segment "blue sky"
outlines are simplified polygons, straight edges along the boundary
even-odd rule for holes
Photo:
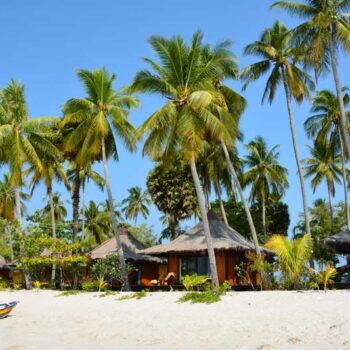
[[[79,68],[92,69],[104,66],[117,74],[116,88],[129,84],[137,70],[145,67],[141,57],[149,57],[153,54],[146,40],[152,35],[170,36],[174,34],[181,34],[188,40],[196,29],[202,29],[205,34],[205,41],[214,44],[220,40],[231,39],[234,43],[233,48],[242,67],[252,63],[255,58],[242,56],[243,47],[258,38],[263,29],[271,25],[278,18],[290,27],[298,23],[279,11],[270,11],[271,0],[248,0],[244,1],[220,0],[213,1],[205,0],[150,1],[132,0],[125,1],[111,0],[62,0],[58,1],[30,0],[25,1],[13,0],[2,3],[0,17],[1,46],[0,71],[0,87],[5,86],[12,77],[26,85],[26,94],[31,116],[61,116],[60,107],[68,98],[83,96],[82,88],[75,75],[75,70]],[[264,136],[270,146],[281,144],[280,162],[289,169],[290,188],[285,198],[289,206],[293,227],[302,208],[299,185],[293,151],[284,96],[281,90],[277,95],[273,105],[261,105],[261,97],[265,82],[263,79],[248,88],[243,94],[248,101],[248,107],[243,117],[241,126],[246,142],[258,135]],[[114,196],[118,202],[127,196],[127,189],[136,185],[145,188],[146,176],[153,163],[141,156],[141,146],[136,154],[128,154],[120,145],[120,163],[109,163]],[[310,103],[305,103],[301,106],[294,106],[297,132],[302,158],[308,155],[306,144],[311,143],[306,138],[301,124],[309,114]],[[153,96],[140,96],[142,107],[131,114],[131,120],[136,127],[161,104],[161,100]],[[41,187],[35,193],[28,207],[30,212],[42,207],[46,189]],[[347,57],[341,57],[339,61],[342,84],[346,86],[350,68],[346,63]],[[158,211],[152,207],[150,218],[146,221],[154,227],[156,234],[161,230]],[[87,198],[102,201],[107,196],[89,184]],[[335,88],[331,75],[320,79],[318,88]],[[320,188],[314,196],[308,185],[309,204],[315,197],[326,196],[325,187]],[[64,199],[69,199],[69,194],[56,184],[55,189],[64,192]],[[342,198],[341,187],[337,188],[336,200]],[[236,82],[231,85],[240,91],[242,85]],[[102,172],[102,168],[97,165],[96,169]]]

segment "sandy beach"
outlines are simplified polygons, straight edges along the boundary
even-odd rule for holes
[[[62,297],[56,297],[61,292],[53,291],[6,291],[0,293],[0,303],[20,299],[20,303],[8,318],[0,320],[0,349],[12,350],[71,349],[197,349],[285,349],[320,349],[350,349],[350,291],[310,292],[232,292],[224,296],[222,302],[210,305],[200,304],[181,304],[176,302],[181,292],[163,293],[151,293],[141,300],[130,300],[116,301],[121,293],[100,298],[98,293],[87,293]]]

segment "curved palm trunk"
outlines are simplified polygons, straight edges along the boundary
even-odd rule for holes
[[[244,208],[246,213],[247,218],[251,232],[255,249],[257,256],[260,256],[261,254],[260,248],[256,231],[249,207],[242,188],[240,184],[235,170],[233,166],[233,164],[231,160],[226,146],[224,142],[221,142],[221,143],[225,156],[231,175],[232,181],[232,186],[233,188],[237,188]]]
[[[266,205],[265,198],[263,195],[262,202],[262,217],[263,233],[266,241],[267,238],[267,234],[266,221]]]
[[[216,184],[215,184],[217,195],[221,212],[223,217],[223,219],[226,225],[228,226],[228,222],[226,213],[221,196],[221,192],[220,185]]]
[[[282,69],[282,74],[284,87],[285,91],[287,106],[291,131],[293,146],[295,158],[297,165],[299,178],[301,189],[303,205],[304,212],[305,222],[306,233],[311,233],[310,226],[309,218],[306,192],[303,172],[302,165],[300,159],[295,128],[294,122],[294,118],[291,105],[291,96],[286,78],[286,74],[284,69]]]
[[[24,237],[22,222],[21,204],[20,197],[20,188],[17,186],[15,189],[15,196],[16,214],[19,226],[20,236],[20,253],[23,258],[25,254]],[[25,279],[26,289],[31,289],[32,287],[32,280],[28,270],[25,267],[23,270],[23,274]]]
[[[340,115],[340,130],[342,134],[345,147],[346,153],[349,158],[350,155],[350,138],[348,128],[348,124],[346,118],[345,110],[342,91],[339,77],[336,57],[334,47],[334,39],[332,34],[329,39],[329,45],[331,60],[332,69],[337,95],[339,107]]]
[[[111,189],[107,162],[105,148],[105,141],[102,137],[102,154],[104,169],[105,181],[107,192],[112,225],[116,241],[118,255],[120,263],[123,283],[123,289],[129,292],[130,288],[128,278],[127,265],[126,267],[125,259],[118,230],[117,223],[116,215],[114,211],[113,198]]]
[[[55,239],[57,238],[56,233],[55,213],[54,206],[52,191],[52,188],[50,187],[49,186],[47,190],[50,204],[51,221],[52,231],[52,238]],[[51,280],[51,284],[54,286],[55,285],[56,271],[56,266],[54,263],[52,266]]]
[[[80,190],[81,181],[80,178],[80,168],[77,164],[75,170],[75,176],[73,193],[72,197],[73,201],[73,227],[72,231],[73,235],[73,242],[75,242],[76,241],[79,230],[79,208],[80,194],[79,196]]]
[[[196,191],[197,195],[198,202],[202,219],[207,246],[208,251],[209,263],[213,287],[216,288],[219,286],[219,283],[216,263],[215,254],[210,231],[209,223],[205,206],[203,199],[203,191],[200,182],[196,167],[195,159],[192,157],[190,164],[191,171]]]
[[[341,153],[342,167],[342,175],[343,179],[344,195],[344,208],[346,219],[347,230],[350,231],[350,214],[348,198],[348,185],[346,173],[346,159],[344,150],[344,146],[341,132],[338,125],[338,129],[340,144]]]

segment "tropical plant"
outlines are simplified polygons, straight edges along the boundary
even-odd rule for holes
[[[86,219],[85,228],[85,238],[89,243],[90,247],[95,244],[100,244],[112,235],[113,233],[111,229],[111,220],[109,212],[101,211],[98,208],[98,207],[94,201],[90,201],[88,206],[85,211],[85,221]]]
[[[141,188],[137,186],[128,189],[129,196],[122,201],[122,205],[125,205],[122,209],[127,219],[133,219],[137,224],[137,219],[140,214],[146,219],[149,214],[149,210],[147,206],[151,204],[151,200],[147,191],[142,192]]]
[[[23,184],[23,166],[28,163],[35,168],[36,173],[43,174],[46,168],[45,161],[41,156],[49,154],[58,159],[62,156],[53,143],[56,133],[51,129],[56,119],[46,117],[29,119],[27,107],[24,92],[24,86],[12,80],[1,92],[0,97],[0,143],[5,149],[9,150],[8,159],[8,163],[11,174],[11,181],[12,185],[15,190],[16,214],[22,236],[23,238],[22,219],[22,213],[20,199],[20,189]],[[27,288],[31,287],[31,280],[28,272],[24,270]]]
[[[153,36],[149,41],[159,59],[160,64],[152,60],[146,59],[152,70],[143,70],[137,73],[130,90],[148,93],[155,93],[168,100],[146,120],[139,129],[140,134],[146,134],[147,138],[144,145],[143,152],[155,160],[162,159],[167,162],[177,154],[181,154],[190,167],[196,191],[207,244],[212,282],[216,287],[219,285],[217,273],[215,257],[205,205],[203,198],[203,192],[197,170],[197,162],[206,140],[216,141],[223,141],[228,144],[231,142],[231,136],[226,126],[217,117],[213,112],[220,104],[221,96],[213,86],[213,82],[221,79],[224,62],[230,65],[233,57],[227,55],[229,43],[225,42],[219,44],[210,51],[210,58],[205,57],[202,32],[195,32],[189,45],[187,45],[182,37],[176,36],[169,39]]]
[[[309,147],[311,155],[312,156],[303,160],[305,165],[304,169],[306,178],[312,178],[311,183],[314,193],[318,187],[325,179],[327,186],[329,201],[329,208],[332,221],[333,219],[333,211],[332,198],[335,194],[335,183],[340,183],[341,169],[341,158],[339,154],[337,154],[334,140],[329,141],[331,143],[315,144],[313,148]]]
[[[346,166],[346,162],[347,158],[345,152],[343,139],[340,127],[340,111],[337,96],[333,94],[330,90],[322,90],[317,92],[312,102],[312,107],[311,112],[316,114],[314,114],[305,120],[304,127],[309,138],[315,138],[315,142],[317,145],[326,143],[329,140],[334,140],[335,144],[340,150],[342,165],[342,172],[344,192],[344,202],[347,225],[347,229],[350,230],[350,213],[348,197],[348,186]],[[350,101],[350,97],[348,93],[348,88],[344,87],[342,90],[344,95],[343,98],[344,106],[347,107]],[[349,115],[349,111],[346,114],[348,121]]]
[[[177,160],[170,165],[168,167],[161,163],[157,164],[153,170],[151,170],[147,177],[147,187],[153,201],[157,208],[166,215],[166,222],[163,223],[169,228],[171,234],[169,238],[173,239],[177,238],[180,233],[179,221],[189,218],[196,213],[198,207],[195,188],[194,187],[189,167],[182,160]]]
[[[77,164],[83,166],[93,161],[102,159],[104,167],[104,176],[110,208],[113,208],[113,198],[110,181],[107,160],[107,156],[113,156],[114,159],[118,159],[116,140],[116,136],[122,140],[127,149],[131,151],[135,149],[136,140],[133,126],[130,123],[127,118],[131,108],[137,107],[138,102],[135,98],[125,94],[124,92],[115,92],[113,88],[113,83],[116,77],[114,74],[110,75],[106,69],[102,68],[94,71],[78,70],[77,74],[84,86],[87,94],[87,98],[73,98],[67,101],[64,108],[64,123],[77,125],[67,137],[65,141],[65,151],[68,153],[76,149],[77,144],[81,146],[75,157]],[[110,210],[112,227],[116,238],[118,254],[123,275],[124,288],[129,291],[129,286],[126,266],[122,247],[118,231],[117,220],[114,210]]]
[[[259,79],[262,75],[267,73],[271,70],[263,95],[262,102],[267,98],[270,104],[273,102],[277,88],[282,83],[284,87],[292,137],[295,157],[297,165],[301,189],[304,210],[306,229],[306,233],[310,232],[310,228],[308,212],[307,198],[301,161],[299,155],[294,123],[294,118],[291,105],[293,97],[300,104],[304,97],[309,97],[309,88],[313,88],[313,83],[309,75],[298,66],[298,63],[302,57],[297,47],[293,46],[288,30],[281,22],[276,21],[272,27],[264,31],[259,40],[247,45],[245,49],[245,54],[258,56],[264,59],[249,66],[242,71],[241,75],[244,80],[244,89],[252,82]]]
[[[294,289],[298,287],[301,278],[306,269],[307,260],[309,259],[312,253],[312,241],[311,234],[309,233],[301,237],[293,240],[290,240],[286,237],[279,235],[274,235],[266,242],[265,247],[273,251],[278,257],[282,269],[288,279],[290,286]]]
[[[271,6],[274,8],[279,8],[284,10],[290,14],[306,20],[295,28],[292,33],[296,40],[299,47],[306,52],[308,61],[315,69],[317,75],[324,71],[328,70],[329,64],[331,65],[338,99],[340,128],[343,138],[347,155],[350,156],[350,138],[344,105],[340,79],[339,76],[337,60],[337,49],[350,50],[350,24],[349,20],[350,0],[306,0],[302,2],[288,1],[278,1]]]
[[[133,236],[147,247],[150,247],[157,244],[158,240],[156,235],[154,234],[153,229],[150,225],[149,227],[146,223],[144,223],[138,226],[131,226],[127,227],[130,232]]]
[[[275,199],[279,200],[283,195],[288,186],[288,182],[287,178],[288,170],[278,162],[279,154],[278,150],[279,146],[277,145],[269,150],[265,141],[262,137],[258,136],[246,145],[249,154],[245,158],[244,163],[248,168],[244,175],[244,181],[246,185],[251,185],[250,194],[250,202],[258,201],[261,202],[262,212],[262,224],[265,240],[267,237],[266,208],[266,203]]]
[[[319,282],[322,283],[325,293],[327,290],[328,285],[334,283],[334,278],[335,278],[337,274],[337,270],[332,266],[331,265],[327,265],[325,269],[325,270],[319,272],[318,275]]]

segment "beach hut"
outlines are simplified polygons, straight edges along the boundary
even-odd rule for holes
[[[130,262],[136,269],[136,273],[131,274],[129,277],[131,286],[151,286],[151,281],[157,278],[161,272],[165,268],[167,262],[165,258],[148,255],[140,251],[146,248],[145,245],[138,240],[125,228],[120,228],[119,233],[126,262]],[[103,258],[110,254],[116,253],[116,239],[113,237],[95,248],[89,253],[89,257],[93,260],[95,260]]]
[[[209,222],[215,253],[219,282],[222,283],[226,280],[233,286],[256,283],[254,274],[250,273],[247,268],[249,260],[249,256],[253,255],[255,251],[253,243],[249,241],[236,231],[218,218],[214,211],[210,210],[208,213]],[[172,273],[176,276],[172,284],[180,284],[182,279],[186,275],[190,275],[196,273],[200,275],[209,275],[209,267],[207,249],[203,224],[200,222],[179,237],[167,244],[163,244],[144,249],[143,253],[155,256],[163,257],[167,257],[168,261],[168,273]],[[272,252],[261,247],[262,253],[272,258]]]

